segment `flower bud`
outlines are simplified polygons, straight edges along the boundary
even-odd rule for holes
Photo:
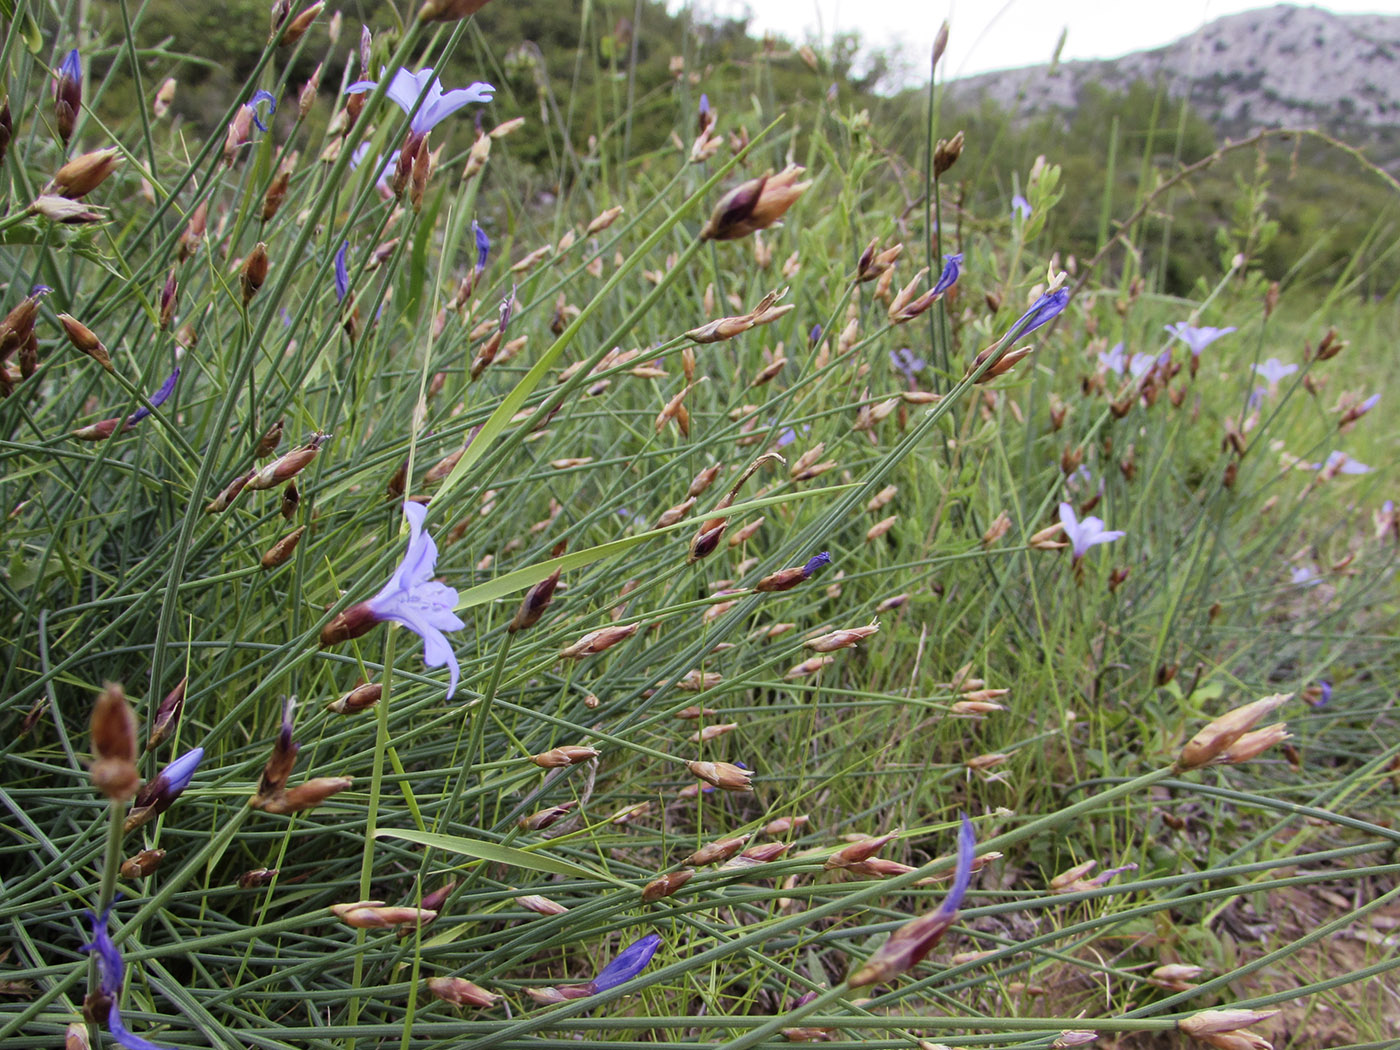
[[[339,714],[350,714],[369,709],[377,704],[382,696],[382,683],[365,683],[344,694],[326,706],[329,711]]]
[[[1210,722],[1184,746],[1176,762],[1176,768],[1180,770],[1196,768],[1214,761],[1248,732],[1263,718],[1291,698],[1291,694],[1276,694],[1240,707]]]
[[[105,181],[122,162],[121,151],[113,146],[77,156],[60,167],[44,192],[73,200],[80,199]]]
[[[716,841],[705,846],[682,860],[683,865],[697,867],[724,861],[738,853],[752,836],[747,833],[736,837]]]
[[[87,208],[79,202],[55,195],[41,195],[30,204],[28,211],[55,222],[72,225],[88,224],[102,221],[102,215]]]
[[[879,629],[877,622],[860,627],[834,631],[809,640],[804,643],[804,647],[819,653],[827,653],[854,645],[858,642],[877,633]]]
[[[73,48],[60,65],[54,88],[55,122],[65,148],[71,139],[82,102],[82,70],[79,52]]]
[[[634,635],[641,626],[640,622],[624,626],[612,625],[590,632],[560,652],[559,657],[569,659],[580,659],[603,651]]]
[[[324,8],[324,3],[317,1],[299,13],[287,24],[279,42],[280,46],[292,46],[298,42]]]
[[[139,777],[135,763],[137,755],[137,734],[135,717],[119,684],[107,683],[94,705],[90,725],[92,751],[95,759],[90,771],[94,785],[111,800],[120,801],[132,797],[138,791]]]
[[[283,455],[273,462],[254,473],[246,482],[246,487],[251,490],[264,490],[277,487],[294,477],[307,467],[316,458],[320,449],[329,436],[325,434],[316,434],[308,444]]]
[[[530,911],[547,916],[552,916],[562,914],[568,911],[566,907],[544,896],[531,894],[514,898],[516,904]]]
[[[692,869],[682,869],[658,877],[647,884],[642,890],[641,899],[643,903],[651,903],[674,894],[681,888],[697,873]]]
[[[57,317],[69,340],[75,348],[88,355],[109,371],[113,371],[111,360],[106,348],[92,331],[69,315],[60,313]]]
[[[260,241],[245,260],[241,270],[241,283],[243,303],[245,308],[266,280],[269,267],[268,257],[265,244]]]
[[[489,0],[426,0],[418,14],[419,22],[448,22],[460,20],[477,13]]]
[[[243,872],[236,878],[235,883],[240,889],[253,889],[268,886],[279,873],[279,869],[270,869],[261,867]]]
[[[281,538],[263,554],[260,563],[263,569],[272,569],[286,562],[292,556],[308,526],[301,526]]]
[[[166,116],[173,102],[177,86],[176,78],[170,77],[163,81],[157,91],[153,101],[153,114],[156,119],[161,119]]]
[[[316,807],[330,797],[350,787],[354,780],[350,777],[325,777],[312,779],[273,798],[261,799],[255,798],[251,804],[267,813],[282,815],[294,813]]]
[[[733,792],[747,792],[752,790],[751,783],[752,772],[737,765],[726,762],[689,761],[685,764],[696,777],[716,787]]]
[[[365,929],[379,929],[395,926],[422,926],[436,918],[438,913],[426,909],[404,906],[388,906],[378,901],[362,901],[349,904],[331,905],[330,911],[351,927]]]
[[[1278,1011],[1260,1011],[1232,1008],[1207,1010],[1181,1019],[1177,1022],[1178,1029],[1194,1037],[1202,1037],[1208,1035],[1236,1031],[1252,1024],[1278,1016]]]
[[[468,1005],[484,1008],[493,1007],[500,999],[500,995],[488,991],[468,980],[458,977],[428,978],[426,985],[429,990],[440,999],[458,1006]]]
[[[895,831],[881,836],[865,839],[839,849],[824,862],[824,868],[831,869],[846,867],[869,860],[883,847],[898,837],[899,832]]]
[[[522,830],[542,830],[552,825],[565,817],[578,805],[577,801],[572,800],[556,806],[550,807],[522,817],[516,822]]]
[[[144,824],[169,809],[188,786],[204,756],[203,747],[197,747],[180,756],[164,768],[157,776],[142,787],[135,797],[132,809],[125,820],[125,830],[130,831]]]
[[[741,184],[722,198],[701,233],[701,239],[728,240],[738,239],[773,225],[810,186],[810,182],[796,182],[805,169],[791,164],[777,175],[768,174]]]
[[[166,854],[165,849],[145,849],[122,863],[120,870],[122,877],[133,880],[147,877],[155,871]]]
[[[564,745],[530,756],[530,761],[542,768],[559,768],[579,764],[596,758],[602,753],[595,748],[579,745]]]
[[[939,139],[935,147],[933,161],[933,169],[935,178],[939,178],[951,168],[958,160],[964,147],[964,133],[960,130],[950,139]]]
[[[147,741],[147,750],[153,749],[170,737],[178,725],[182,714],[188,681],[186,676],[167,694],[158,707]]]

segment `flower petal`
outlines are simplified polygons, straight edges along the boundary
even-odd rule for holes
[[[651,934],[635,942],[616,956],[594,979],[591,983],[594,993],[608,990],[622,984],[636,976],[648,965],[661,943],[661,937],[656,934]]]
[[[130,1050],[174,1050],[172,1048],[152,1042],[129,1031],[125,1026],[121,1016],[115,995],[109,1008],[108,1019],[108,1030],[120,1045]]]

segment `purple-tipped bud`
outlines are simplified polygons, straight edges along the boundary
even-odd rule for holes
[[[152,409],[160,407],[171,395],[182,371],[177,367],[156,392],[149,397],[149,407],[144,405],[137,408],[126,420],[126,427],[131,427],[151,414]]]
[[[173,761],[155,778],[142,787],[135,798],[132,810],[126,820],[126,830],[130,831],[166,811],[189,785],[204,755],[203,747],[196,747]]]
[[[1036,329],[1050,322],[1064,310],[1069,301],[1070,293],[1066,287],[1041,296],[1012,327],[1003,341],[1022,338]]]
[[[477,276],[483,273],[486,268],[491,246],[490,238],[474,219],[472,224],[477,252],[476,267]]]
[[[342,245],[335,255],[334,268],[334,285],[338,301],[343,303],[349,291],[349,278],[346,260],[349,244],[347,239]]]
[[[961,266],[963,259],[962,253],[955,253],[944,256],[945,264],[932,290],[932,294],[937,295],[945,292],[956,283],[960,275]]]
[[[187,677],[181,680],[160,703],[148,737],[147,748],[153,748],[168,739],[178,725],[182,712],[188,681]]]
[[[71,138],[82,102],[82,67],[78,49],[72,49],[60,65],[54,91],[56,125],[65,147]]]
[[[547,578],[534,586],[529,590],[508,627],[509,634],[534,626],[548,609],[561,574],[557,569]]]
[[[802,571],[804,578],[809,578],[818,570],[830,564],[831,560],[829,552],[823,551],[809,560],[803,567]]]
[[[917,917],[895,931],[848,980],[849,986],[855,988],[884,982],[910,969],[925,957],[937,944],[955,919],[970,882],[976,845],[974,827],[964,814],[958,840],[958,850],[954,880],[944,900],[937,909],[928,915]]]
[[[618,954],[589,984],[593,993],[605,991],[616,987],[637,976],[649,963],[661,944],[661,937],[656,934],[651,934],[635,942]]]

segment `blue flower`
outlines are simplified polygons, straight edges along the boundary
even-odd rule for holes
[[[1011,204],[1012,211],[1014,216],[1018,216],[1023,221],[1028,220],[1032,213],[1032,207],[1026,198],[1019,194],[1015,194],[1012,199]]]
[[[818,570],[830,564],[831,558],[829,552],[823,551],[810,559],[802,568],[802,575],[804,579],[809,578]]]
[[[813,324],[808,334],[809,342],[809,347],[815,347],[822,337],[823,331],[821,324]]]
[[[1003,339],[1005,341],[1022,338],[1052,320],[1064,310],[1068,303],[1070,296],[1069,290],[1064,288],[1041,296],[1017,321]]]
[[[1176,324],[1165,326],[1164,330],[1169,334],[1185,342],[1194,357],[1199,357],[1203,349],[1221,337],[1237,330],[1234,326],[1222,328],[1208,327],[1197,328],[1186,322],[1180,322]]]
[[[486,268],[491,246],[490,238],[482,228],[473,219],[472,228],[474,233],[477,252],[476,272],[479,276]]]
[[[338,301],[344,302],[349,290],[349,278],[346,260],[349,244],[347,239],[335,255],[334,268],[334,284]]]
[[[385,94],[408,114],[413,114],[409,125],[414,133],[424,135],[454,112],[468,104],[491,102],[495,89],[491,85],[477,81],[468,87],[444,92],[432,68],[427,68],[416,74],[401,67],[394,75]],[[378,86],[376,81],[360,81],[346,88],[347,95],[372,91]],[[381,78],[387,70],[381,69]]]
[[[125,822],[128,831],[149,821],[168,810],[189,785],[204,756],[204,748],[196,747],[173,761],[154,778],[144,785],[133,800],[133,807]]]
[[[140,406],[127,418],[125,426],[130,428],[151,414],[152,407],[160,407],[171,395],[179,378],[181,370],[177,367],[157,391],[149,397],[150,407]]]
[[[431,668],[448,665],[451,671],[446,699],[452,699],[460,677],[459,663],[443,631],[463,629],[466,625],[453,611],[459,596],[456,590],[433,580],[438,553],[434,540],[423,528],[427,507],[412,501],[404,503],[404,513],[412,531],[405,557],[388,582],[374,597],[344,610],[323,628],[320,639],[323,646],[358,637],[380,623],[390,621],[398,623],[417,634],[424,642],[424,663]]]
[[[651,934],[635,942],[621,952],[588,983],[592,994],[612,989],[635,977],[648,965],[661,944],[661,937],[656,934]]]
[[[1081,522],[1068,502],[1062,502],[1059,506],[1059,514],[1066,536],[1071,540],[1073,556],[1076,561],[1082,558],[1092,546],[1110,542],[1123,537],[1126,532],[1115,530],[1105,530],[1103,521],[1095,516],[1089,516]]]
[[[65,79],[74,82],[81,81],[82,75],[82,63],[78,49],[72,49],[65,57],[59,67],[59,76],[61,80]]]
[[[923,359],[917,356],[908,348],[901,348],[889,352],[889,359],[892,367],[904,375],[906,379],[912,383],[916,374],[924,370],[926,363]]]
[[[945,265],[938,279],[930,293],[933,296],[937,296],[948,290],[958,280],[963,259],[963,253],[952,253],[944,256]]]
[[[1130,355],[1124,355],[1124,344],[1120,341],[1113,346],[1107,353],[1101,352],[1097,355],[1100,366],[1106,370],[1111,371],[1120,376],[1124,374]]]
[[[1254,364],[1254,371],[1271,385],[1275,385],[1284,378],[1298,371],[1298,364],[1286,364],[1272,357],[1261,364]]]
[[[92,941],[82,946],[82,950],[96,953],[100,992],[110,1000],[107,1019],[108,1030],[120,1045],[130,1050],[167,1050],[169,1049],[132,1033],[126,1028],[120,1013],[119,1000],[124,980],[124,962],[107,929],[111,905],[99,915],[87,912],[92,930]]]
[[[251,112],[251,118],[254,125],[261,131],[265,133],[269,130],[261,121],[257,108],[258,104],[265,101],[269,104],[268,117],[276,113],[276,104],[275,97],[269,91],[260,89],[256,91],[249,102],[244,105]]]

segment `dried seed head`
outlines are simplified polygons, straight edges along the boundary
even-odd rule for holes
[[[1246,732],[1224,750],[1215,761],[1224,764],[1238,764],[1253,759],[1263,752],[1291,738],[1286,723],[1277,723],[1266,727]]]

